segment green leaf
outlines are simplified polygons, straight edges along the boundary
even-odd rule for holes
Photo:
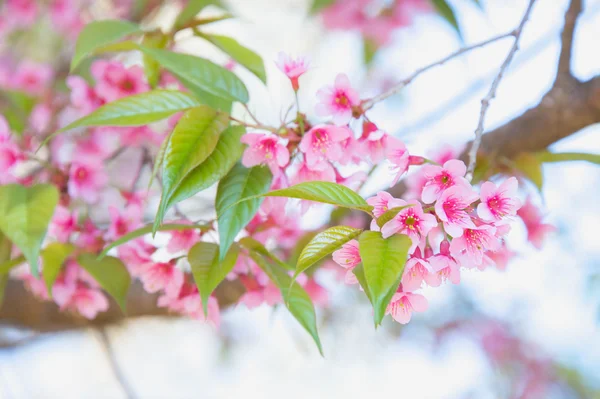
[[[302,272],[321,259],[338,249],[344,244],[358,236],[363,230],[345,226],[336,226],[327,229],[317,234],[303,249],[298,259],[294,276],[295,278]]]
[[[393,295],[396,291],[400,283],[411,244],[409,236],[397,234],[383,240],[380,232],[370,231],[364,231],[359,238],[359,250],[363,265],[365,280],[374,310],[374,320],[376,326],[380,324],[384,316],[388,305]]]
[[[226,175],[240,158],[243,151],[243,146],[240,141],[241,137],[245,132],[245,128],[241,126],[231,126],[223,132],[222,132],[215,148],[205,161],[196,167],[186,176],[168,201],[165,211],[177,203],[182,201],[213,185]]]
[[[3,274],[5,275],[0,275],[0,308],[1,308],[3,303],[5,292],[6,287],[8,283],[9,277],[7,274]]]
[[[200,12],[203,8],[209,5],[214,5],[219,7],[224,8],[222,2],[219,0],[189,0],[185,7],[182,10],[177,17],[174,25],[175,29],[179,29],[183,28],[186,24],[190,23]]]
[[[2,114],[5,118],[11,130],[19,134],[21,134],[26,127],[27,126],[30,114],[36,103],[36,99],[30,95],[21,91],[5,90],[0,90],[0,99],[4,100],[2,103]]]
[[[15,267],[25,262],[25,257],[21,255],[13,259],[0,263],[0,275],[6,274]]]
[[[323,9],[333,4],[336,0],[313,0],[313,1],[309,10],[310,15],[311,14],[315,14],[319,12]]]
[[[432,0],[433,5],[437,11],[444,19],[450,23],[450,24],[455,30],[461,39],[462,41],[462,35],[455,13],[446,0]]]
[[[41,253],[43,268],[43,278],[50,296],[52,295],[52,287],[59,274],[64,262],[73,252],[75,248],[73,245],[65,243],[55,242],[45,247]]]
[[[141,31],[139,26],[128,21],[116,20],[102,20],[92,22],[86,25],[82,30],[78,37],[74,55],[71,62],[70,70],[73,71],[84,58],[90,55],[98,48],[115,42],[127,36]]]
[[[163,189],[158,212],[154,225],[154,233],[163,220],[169,199],[188,173],[207,159],[214,150],[219,139],[219,135],[228,125],[228,116],[207,106],[200,106],[187,111],[181,118],[171,134],[165,151],[162,169],[162,179]]]
[[[269,259],[285,269],[292,271],[295,269],[284,262],[278,257],[268,250],[266,248],[262,243],[251,237],[247,236],[239,240],[239,244],[243,247],[249,250],[256,252],[261,255]]]
[[[121,237],[110,244],[98,255],[98,259],[100,259],[107,255],[110,250],[126,243],[132,240],[153,232],[153,224],[149,224],[145,226],[130,232]],[[156,231],[179,231],[191,229],[199,229],[203,231],[208,230],[209,226],[208,225],[186,224],[179,224],[174,223],[170,224],[162,224]]]
[[[201,296],[203,306],[204,314],[208,315],[208,300],[211,294],[231,271],[235,265],[239,254],[239,246],[235,245],[231,247],[222,261],[218,261],[219,246],[215,244],[204,242],[199,242],[190,249],[188,256],[188,260],[190,264],[195,281]]]
[[[541,162],[535,154],[529,153],[520,153],[514,160],[514,166],[541,191],[543,184],[543,172]]]
[[[232,72],[208,60],[192,55],[172,52],[170,51],[139,46],[140,51],[156,60],[162,66],[177,76],[186,87],[195,93],[199,90],[228,101],[238,101],[245,104],[249,99],[247,90],[243,82]]]
[[[357,265],[356,265],[352,271],[355,276],[356,276],[359,283],[363,289],[367,297],[372,304],[373,304],[373,300],[367,283],[362,263],[361,263]]]
[[[365,64],[365,65],[369,66],[373,61],[378,50],[378,46],[376,42],[370,39],[365,37],[364,39],[363,37],[363,60]]]
[[[321,355],[323,355],[322,346],[319,337],[316,322],[316,316],[314,306],[310,297],[303,288],[288,275],[287,272],[278,266],[269,262],[259,254],[251,250],[250,256],[257,264],[269,277],[280,290],[286,307],[307,332],[310,334],[317,346]]]
[[[103,289],[115,299],[123,311],[125,311],[127,295],[131,281],[130,274],[122,261],[114,257],[105,257],[99,260],[95,254],[82,254],[77,259],[79,265],[87,271],[98,283]]]
[[[0,269],[2,268],[1,264],[9,260],[11,255],[12,245],[10,241],[0,232]],[[0,307],[1,309],[4,297],[4,293],[9,277],[7,273],[0,273]]]
[[[246,68],[266,84],[266,74],[262,58],[257,54],[251,50],[241,45],[235,40],[229,37],[218,35],[207,34],[198,32],[198,35],[211,43],[230,56],[237,62]]]
[[[575,152],[554,153],[546,151],[542,151],[535,154],[536,158],[541,162],[550,163],[556,162],[575,161],[584,161],[600,165],[600,154],[583,153]]]
[[[167,135],[167,136],[162,142],[155,157],[155,158],[148,184],[147,188],[148,192],[152,186],[153,182],[155,178],[158,174],[162,167],[167,146],[172,132]]]
[[[160,67],[160,63],[159,63],[151,57],[144,54],[142,58],[143,61],[146,78],[149,84],[152,88],[156,87],[160,79],[161,74]],[[159,31],[145,34],[142,43],[145,47],[160,48],[165,48],[169,40],[168,36]]]
[[[271,191],[262,196],[295,198],[300,199],[314,201],[362,211],[369,213],[373,208],[358,194],[349,188],[345,186],[334,183],[321,181],[311,181],[298,184],[287,188]]]
[[[414,205],[410,204],[409,205],[397,207],[388,210],[377,218],[377,225],[381,228],[388,222],[394,218],[400,211],[406,208],[413,206]]]
[[[272,177],[270,170],[264,166],[258,166],[248,169],[238,163],[231,170],[219,183],[216,196],[216,212],[217,212],[221,254],[226,253],[237,235],[255,215],[263,199],[258,197],[270,188]],[[254,197],[247,201],[240,202],[240,199],[248,197]]]
[[[58,133],[80,127],[97,126],[128,126],[145,125],[168,117],[177,112],[184,111],[202,104],[195,96],[180,91],[159,89],[127,97],[122,98],[113,102],[105,104],[90,114],[73,122],[55,133]]]
[[[31,267],[31,272],[34,276],[38,277],[38,259],[42,243],[46,235],[47,229],[59,199],[59,193],[55,186],[47,184],[42,184],[26,187],[16,184],[0,186],[0,229],[21,251]]]

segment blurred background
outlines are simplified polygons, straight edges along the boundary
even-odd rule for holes
[[[223,311],[219,329],[200,322],[178,318],[142,318],[107,327],[103,333],[92,328],[40,335],[19,333],[8,327],[1,330],[4,337],[19,336],[18,343],[0,349],[0,398],[240,398],[349,398],[382,397],[451,398],[600,398],[600,246],[597,233],[600,225],[600,169],[585,163],[561,163],[544,166],[543,202],[548,212],[547,220],[559,228],[539,252],[526,242],[526,230],[519,225],[509,234],[508,245],[519,254],[504,270],[464,271],[462,284],[424,290],[431,303],[430,311],[416,315],[406,327],[389,321],[374,331],[370,305],[358,290],[341,285],[331,270],[321,270],[315,278],[330,289],[328,309],[317,309],[325,357],[320,357],[311,340],[284,309],[264,306],[249,311],[243,304]],[[294,98],[288,80],[275,66],[278,51],[310,56],[313,68],[302,78],[301,106],[310,116],[316,102],[315,92],[343,71],[365,97],[379,92],[393,82],[463,46],[509,31],[520,22],[528,0],[481,0],[482,8],[470,0],[452,0],[463,38],[437,13],[419,13],[410,25],[394,31],[392,39],[366,67],[359,32],[327,30],[319,17],[307,15],[307,0],[228,0],[227,5],[237,18],[214,24],[214,31],[227,33],[264,57],[268,76],[266,89],[245,70],[236,70],[251,90],[250,108],[262,121],[277,123]],[[480,103],[513,42],[508,39],[474,51],[423,74],[397,96],[376,107],[370,116],[381,128],[403,139],[412,153],[422,154],[447,144],[458,147],[471,139],[479,117]],[[523,34],[520,48],[488,112],[487,129],[501,125],[539,102],[554,80],[567,0],[538,0]],[[600,0],[587,0],[576,31],[572,67],[577,79],[588,79],[600,73]],[[600,153],[600,126],[591,126],[553,146],[555,150]],[[184,31],[178,39],[181,49],[228,61]],[[373,179],[362,194],[372,194],[390,182],[386,179]],[[166,10],[156,17],[156,24],[168,26],[177,13]],[[196,198],[183,204],[188,210],[210,205]]]

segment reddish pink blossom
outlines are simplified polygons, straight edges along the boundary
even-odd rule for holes
[[[24,62],[17,68],[12,78],[12,82],[15,88],[25,91],[33,95],[39,95],[49,84],[53,76],[53,71],[51,67],[47,65],[38,64],[30,62]]]
[[[353,270],[361,261],[359,250],[358,241],[356,240],[352,240],[342,245],[340,249],[333,252],[332,257],[335,262],[341,266],[346,269],[345,280],[346,284],[355,284],[359,282],[353,272]]]
[[[50,105],[45,103],[40,103],[35,106],[30,113],[28,122],[31,129],[37,133],[41,133],[47,131],[50,127],[50,123],[52,119],[52,114],[53,112]]]
[[[26,158],[18,146],[13,140],[11,136],[11,132],[7,122],[1,114],[0,116],[0,169],[3,173],[0,173],[0,183],[8,183],[14,181],[14,177],[11,173],[18,164],[20,162]]]
[[[398,181],[408,170],[410,163],[410,156],[406,147],[400,140],[395,139],[393,140],[388,140],[387,147],[387,156],[388,160],[391,164],[390,170],[395,173],[395,176],[392,184],[395,185]]]
[[[275,304],[280,303],[282,299],[280,291],[274,284],[267,280],[262,284],[257,278],[245,275],[240,275],[239,278],[246,290],[238,302],[245,304],[250,309],[257,307],[264,303],[265,303],[271,306]]]
[[[115,61],[98,60],[93,63],[91,67],[91,72],[96,82],[95,90],[98,96],[104,101],[109,102],[125,97],[144,92],[150,89],[144,78],[144,73],[142,68],[138,66],[134,66],[127,68],[119,62]]]
[[[52,0],[50,6],[50,13],[54,26],[63,31],[68,31],[80,23],[80,11],[76,0]]]
[[[496,268],[502,271],[506,269],[508,262],[518,254],[512,251],[507,247],[505,243],[502,243],[501,247],[496,251],[492,252],[492,251],[487,252],[486,254],[496,267]]]
[[[524,205],[517,211],[517,215],[522,219],[527,229],[527,234],[528,240],[536,249],[541,249],[544,239],[548,234],[556,232],[557,228],[553,225],[547,224],[542,221],[544,216],[540,208],[533,204],[530,197],[528,197]]]
[[[299,89],[299,84],[298,80],[300,76],[304,74],[308,69],[310,64],[308,58],[304,57],[299,57],[295,59],[283,52],[278,53],[278,59],[276,62],[276,64],[281,71],[289,78],[292,84],[293,89],[296,91]]]
[[[451,237],[458,237],[462,235],[463,229],[468,228],[476,228],[468,212],[472,203],[478,199],[478,195],[468,186],[456,185],[444,191],[435,204],[435,210],[436,214],[443,223],[444,229]]]
[[[373,206],[373,215],[378,218],[390,209],[389,202],[395,198],[387,192],[383,191],[379,191],[375,197],[368,198],[366,201],[369,205]]]
[[[422,201],[427,204],[432,203],[438,199],[445,190],[455,185],[471,186],[464,177],[466,170],[466,165],[461,161],[453,159],[446,162],[442,166],[434,165],[426,165],[422,167],[422,172],[427,180],[423,188],[422,195]]]
[[[383,239],[398,233],[408,235],[412,241],[411,253],[416,248],[422,237],[425,237],[431,229],[437,226],[437,221],[434,215],[424,213],[421,204],[416,201],[407,202],[400,199],[393,199],[388,202],[390,209],[398,207],[405,207],[391,220],[386,223],[381,229]]]
[[[309,168],[314,169],[318,169],[321,164],[325,161],[339,161],[343,154],[341,143],[349,137],[351,133],[348,128],[329,125],[317,125],[307,132],[302,139],[299,145],[299,149],[305,154],[306,162]]]
[[[118,256],[125,264],[132,275],[132,276],[137,277],[143,273],[154,262],[151,255],[156,251],[155,247],[147,243],[142,239],[136,239],[118,247],[117,250]]]
[[[69,238],[77,229],[78,222],[77,221],[78,215],[76,211],[72,212],[68,209],[62,206],[57,206],[53,215],[52,221],[49,226],[49,235],[62,242],[68,242]]]
[[[115,206],[109,206],[108,210],[110,218],[110,225],[104,237],[108,240],[115,240],[141,226],[142,211],[139,207],[131,206],[121,212]]]
[[[197,288],[194,283],[185,281],[181,286],[178,293],[170,293],[159,297],[157,304],[161,307],[167,307],[169,310],[187,315],[198,320],[207,321],[218,327],[220,323],[220,314],[218,304],[215,298],[211,296],[208,301],[208,315],[205,316],[202,305],[201,299]]]
[[[66,84],[71,90],[70,96],[71,104],[79,110],[80,110],[83,115],[90,113],[104,103],[104,100],[98,97],[94,89],[90,87],[84,79],[78,76],[69,76],[66,80]]]
[[[316,106],[316,114],[323,117],[329,116],[333,116],[333,123],[340,126],[345,125],[351,120],[353,113],[353,107],[360,106],[360,98],[358,94],[352,87],[348,78],[345,74],[338,74],[336,78],[333,86],[327,86],[319,90],[317,94],[320,102]]]
[[[429,262],[430,256],[422,257],[420,248],[416,248],[412,256],[407,260],[401,282],[404,291],[413,291],[418,289],[421,287],[422,283],[432,271],[432,267]]]
[[[304,290],[305,290],[315,304],[321,306],[327,306],[329,302],[329,296],[327,291],[324,287],[317,283],[314,278],[309,278],[303,285]]]
[[[78,235],[76,240],[76,244],[87,251],[92,252],[99,252],[104,246],[104,241],[102,237],[103,232],[95,226],[95,225],[90,219],[86,219],[83,223],[83,225]]]
[[[32,25],[35,21],[37,17],[38,10],[38,6],[35,0],[6,0],[5,7],[5,11],[10,18],[10,22],[18,26],[28,26]]]
[[[297,184],[308,181],[323,181],[336,182],[336,174],[334,169],[329,163],[325,162],[318,164],[316,169],[310,168],[306,162],[301,162],[296,174],[292,180],[292,184]]]
[[[409,292],[396,292],[393,296],[386,310],[386,314],[391,314],[394,320],[401,324],[405,324],[409,322],[413,312],[423,312],[427,310],[428,306],[428,300],[422,295]]]
[[[195,244],[200,240],[201,235],[197,228],[191,228],[189,229],[178,230],[170,232],[170,239],[167,245],[167,251],[171,253],[176,253],[182,251],[187,251]],[[192,223],[186,222],[180,222],[180,224],[190,224]]]
[[[518,183],[516,177],[512,177],[504,181],[498,188],[493,182],[486,182],[482,184],[480,191],[480,198],[481,202],[477,208],[478,216],[482,219],[488,221],[499,221],[506,217],[515,216],[518,209],[522,206],[516,195],[518,187]]]
[[[495,234],[496,230],[495,227],[488,225],[483,225],[473,228],[465,228],[462,235],[453,239],[450,245],[450,252],[454,258],[458,258],[463,266],[468,267],[474,267],[482,264],[485,251],[495,251],[500,247],[500,243]]]
[[[274,175],[279,175],[282,168],[288,164],[290,158],[289,151],[277,136],[257,133],[248,133],[241,137],[241,142],[248,145],[243,154],[242,162],[244,166],[249,167],[261,164],[267,164]]]
[[[425,277],[425,280],[429,286],[438,287],[444,281],[449,280],[454,284],[458,284],[460,281],[460,268],[457,262],[452,256],[450,252],[450,243],[445,239],[440,245],[440,252],[437,254],[429,258],[429,261],[432,269],[432,273]]]
[[[61,306],[61,310],[72,309],[88,319],[94,319],[98,313],[106,311],[109,307],[109,303],[105,295],[100,290],[89,288],[85,283],[78,282],[72,294]]]
[[[160,145],[164,139],[164,135],[156,132],[153,129],[146,125],[146,126],[127,127],[117,128],[112,128],[111,130],[118,135],[122,145],[126,147],[139,147],[160,146]]]
[[[73,198],[79,198],[88,203],[94,203],[98,201],[100,192],[108,182],[108,176],[103,164],[99,161],[94,159],[89,159],[88,162],[82,162],[80,161],[72,163],[69,170],[68,191],[69,195]]]
[[[184,282],[184,275],[182,271],[175,266],[172,262],[160,263],[149,263],[140,273],[139,277],[143,284],[144,290],[150,293],[155,293],[162,290],[169,296],[173,296],[178,294]]]
[[[377,164],[389,157],[392,149],[390,145],[392,141],[400,141],[384,131],[377,129],[363,129],[363,135],[358,141],[362,151],[367,156],[368,156],[372,163]]]

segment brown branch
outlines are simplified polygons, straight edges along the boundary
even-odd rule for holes
[[[565,15],[565,20],[561,36],[561,51],[559,56],[557,74],[557,80],[572,78],[571,70],[570,66],[572,57],[573,42],[577,19],[582,11],[582,0],[572,0]]]

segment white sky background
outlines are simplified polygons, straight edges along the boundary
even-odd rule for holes
[[[397,339],[384,331],[373,331],[369,306],[353,291],[336,289],[332,299],[337,310],[335,324],[320,327],[326,359],[320,358],[309,337],[284,310],[264,307],[250,312],[242,306],[224,313],[220,332],[198,322],[144,320],[109,329],[120,367],[139,398],[306,398],[353,398],[376,397],[454,398],[475,391],[477,399],[498,397],[483,384],[492,373],[474,346],[467,341],[456,341],[445,351],[432,355],[428,344],[409,332]],[[546,165],[544,196],[549,212],[549,219],[561,229],[559,234],[546,242],[545,248],[539,252],[524,244],[524,230],[515,227],[509,243],[522,254],[505,271],[465,272],[462,285],[485,311],[515,323],[521,332],[558,359],[580,367],[592,378],[600,370],[599,287],[589,285],[590,270],[600,271],[600,246],[598,242],[600,169],[584,163]],[[330,84],[338,72],[346,72],[357,87],[369,94],[356,35],[346,32],[326,33],[318,22],[304,19],[305,0],[231,0],[242,20],[223,22],[219,28],[265,57],[269,83],[267,90],[245,71],[239,70],[251,90],[251,107],[263,121],[275,123],[292,100],[291,88],[272,62],[279,50],[312,56],[314,69],[301,79],[303,109],[310,112],[315,104],[314,92],[324,84]],[[371,117],[379,126],[404,138],[412,154],[432,149],[431,143],[460,143],[470,139],[477,123],[480,102],[512,43],[509,39],[468,54],[421,76],[399,97],[377,107]],[[41,397],[80,398],[124,398],[93,331],[58,334],[12,350],[0,350],[0,399]],[[558,36],[567,0],[539,0],[524,31],[521,48],[488,111],[486,126],[492,129],[537,103],[553,81],[559,45]],[[399,79],[416,69],[440,58],[461,46],[450,27],[437,17],[427,16],[397,34],[395,45],[379,54],[377,69]],[[466,43],[473,43],[515,28],[523,14],[527,0],[487,0],[483,14],[469,0],[455,0]],[[600,73],[600,0],[588,1],[577,31],[573,67],[578,78],[586,79]],[[600,152],[600,127],[594,126],[554,146],[555,151]],[[454,286],[448,285],[425,291],[434,308],[417,319],[430,317],[449,303]],[[458,101],[448,114],[435,113],[436,109],[482,78],[488,79],[464,101]],[[183,39],[184,48],[207,53],[196,39]],[[369,190],[385,187],[388,181],[384,170]],[[542,49],[529,57],[533,43]],[[417,123],[418,129],[405,129]]]

